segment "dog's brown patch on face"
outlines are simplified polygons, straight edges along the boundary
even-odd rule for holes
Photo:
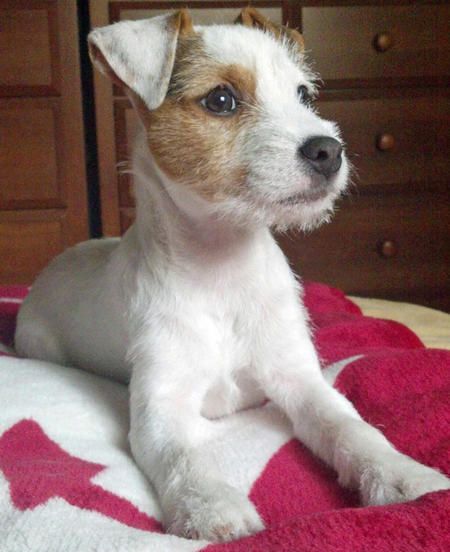
[[[254,116],[256,82],[255,75],[249,70],[237,64],[231,65],[223,65],[207,57],[203,52],[201,38],[197,36],[190,36],[179,40],[174,70],[167,97],[159,108],[144,114],[149,146],[160,168],[171,178],[188,186],[209,201],[219,201],[238,194],[245,182],[247,171],[243,163],[239,161],[239,150],[242,139]],[[239,105],[236,112],[228,116],[218,116],[211,113],[201,105],[200,101],[212,90],[220,85],[229,85],[237,92]]]

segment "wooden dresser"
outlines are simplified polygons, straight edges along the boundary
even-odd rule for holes
[[[0,6],[0,283],[30,283],[50,259],[68,246],[89,237],[88,226],[83,125],[82,117],[77,14],[77,1],[1,0]]]
[[[405,300],[450,310],[450,104],[449,100],[450,64],[450,5],[440,2],[310,2],[301,9],[301,21],[307,47],[325,83],[318,106],[322,115],[339,123],[347,146],[348,154],[355,168],[353,177],[355,187],[350,197],[343,203],[333,222],[305,239],[283,240],[283,244],[298,271],[308,277],[335,284],[354,294]]]
[[[251,3],[275,21],[303,29],[308,54],[324,82],[317,106],[323,117],[339,122],[354,169],[352,191],[341,203],[333,222],[308,236],[292,235],[279,238],[295,270],[305,278],[323,281],[355,294],[404,300],[450,310],[450,189],[449,185],[450,119],[450,9],[449,2],[344,0],[256,0]],[[27,132],[30,119],[25,120],[19,110],[14,111],[23,127],[10,123],[15,129],[8,135],[11,145],[31,140],[23,154],[52,137],[54,149],[42,148],[47,160],[39,163],[40,185],[29,174],[6,179],[2,170],[0,194],[0,227],[0,260],[18,254],[21,260],[7,261],[12,269],[0,268],[0,279],[26,280],[41,262],[28,256],[34,248],[39,259],[82,237],[86,230],[82,157],[79,153],[79,116],[62,110],[69,90],[76,89],[71,109],[78,103],[77,87],[71,77],[78,70],[72,46],[66,44],[74,30],[74,19],[65,34],[51,22],[73,9],[73,2],[3,1],[0,12],[21,4],[54,14],[48,21],[36,18],[51,37],[51,73],[30,74],[30,83],[13,81],[20,71],[12,67],[8,74],[11,81],[0,81],[0,94],[21,97],[2,101],[2,107],[30,105],[36,119],[36,105],[47,107],[38,116],[51,118],[54,129],[64,128],[67,135],[51,133],[36,120],[34,134]],[[101,223],[104,235],[120,235],[133,220],[134,208],[130,177],[116,169],[130,157],[129,145],[136,128],[136,119],[125,96],[96,71],[91,92],[95,96]],[[247,1],[212,1],[89,0],[91,26],[101,26],[118,20],[148,17],[189,5],[196,23],[232,22]],[[14,165],[20,170],[37,171],[20,160],[9,156],[7,169]],[[67,121],[73,122],[76,137],[69,133],[73,148],[68,148]],[[11,235],[19,252],[11,249]],[[31,61],[21,60],[24,67]]]

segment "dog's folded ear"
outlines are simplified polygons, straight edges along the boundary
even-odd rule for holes
[[[242,10],[235,23],[257,28],[270,32],[278,38],[286,36],[297,44],[302,53],[304,50],[304,40],[302,35],[296,30],[283,25],[280,25],[272,22],[253,7],[247,7]]]
[[[192,22],[188,11],[184,9],[174,13],[143,20],[119,22],[108,26],[94,29],[88,36],[89,53],[92,61],[101,72],[110,77],[114,83],[124,88],[131,97],[136,94],[151,111],[161,105],[167,92],[175,58],[178,36],[187,35],[193,31]]]

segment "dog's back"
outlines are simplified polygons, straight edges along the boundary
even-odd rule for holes
[[[114,238],[87,241],[69,249],[53,260],[37,279],[19,311],[15,341],[15,346],[19,355],[67,365],[78,366],[110,375],[122,379],[117,368],[124,365],[123,323],[123,312],[120,305],[120,294],[111,294],[111,277],[114,273],[108,270],[120,240]],[[108,303],[108,317],[103,316],[105,302]],[[102,336],[111,333],[111,339],[105,340]],[[101,344],[109,342],[109,346],[105,351]]]

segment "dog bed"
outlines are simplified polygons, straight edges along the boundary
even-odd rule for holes
[[[432,493],[406,504],[360,508],[357,494],[338,487],[336,475],[293,438],[290,425],[271,403],[216,421],[221,430],[221,439],[210,444],[204,454],[212,455],[227,481],[248,494],[264,520],[267,529],[254,536],[224,544],[192,541],[165,534],[160,523],[161,515],[153,489],[134,463],[127,444],[128,416],[126,387],[75,369],[15,357],[11,345],[16,313],[27,289],[19,287],[0,288],[0,340],[3,344],[0,361],[0,550],[7,552],[156,552],[160,551],[357,552],[411,551],[444,552],[450,550],[450,491]],[[417,335],[396,321],[365,317],[358,306],[337,290],[315,283],[306,285],[305,298],[313,322],[315,342],[323,361],[325,377],[352,401],[365,419],[379,428],[403,452],[450,475],[450,350],[426,348]],[[449,339],[441,330],[449,318],[438,313],[437,335]]]

